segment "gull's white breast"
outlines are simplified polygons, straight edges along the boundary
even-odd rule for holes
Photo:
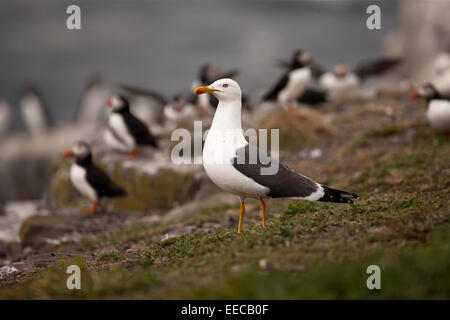
[[[228,192],[242,196],[251,197],[265,196],[269,193],[269,189],[257,183],[253,180],[245,176],[233,167],[232,162],[236,154],[236,149],[245,146],[247,143],[244,137],[233,137],[233,133],[219,132],[210,131],[206,139],[203,152],[203,165],[208,176],[218,187]]]

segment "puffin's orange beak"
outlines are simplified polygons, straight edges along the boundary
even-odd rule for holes
[[[410,97],[411,100],[415,100],[417,99],[419,95],[418,96],[418,92],[417,90],[413,90]]]
[[[108,98],[107,102],[107,106],[112,107],[112,98]]]
[[[194,92],[194,93],[198,95],[198,94],[209,93],[213,93],[217,91],[221,91],[216,89],[211,88],[208,86],[200,86],[202,87],[197,87]]]
[[[73,154],[71,149],[68,149],[64,154],[63,158],[66,159],[72,156]]]

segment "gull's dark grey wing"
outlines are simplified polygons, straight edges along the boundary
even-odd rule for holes
[[[263,164],[260,159],[259,154],[259,148],[248,143],[245,147],[238,149],[232,164],[235,169],[255,182],[268,188],[270,192],[266,195],[273,198],[306,198],[323,188],[323,194],[317,201],[341,203],[352,203],[354,199],[359,196],[343,191],[334,189],[321,185],[298,173],[292,170],[283,163],[271,157],[268,164]],[[269,168],[273,163],[278,164],[278,171],[272,175],[262,175],[261,168]],[[251,164],[250,160],[255,160]]]
[[[275,198],[282,197],[306,197],[318,190],[319,186],[318,184],[300,174],[290,169],[284,164],[271,157],[270,158],[270,163],[266,164],[262,163],[259,155],[259,151],[257,147],[250,144],[247,144],[244,148],[238,149],[236,157],[233,161],[233,167],[241,173],[253,180],[257,183],[270,189],[268,196]],[[278,171],[272,175],[264,175],[261,173],[261,169],[270,167],[271,163],[278,164]],[[250,163],[250,159],[252,161],[255,154],[255,163]]]

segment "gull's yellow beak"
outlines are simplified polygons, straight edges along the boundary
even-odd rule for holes
[[[202,87],[197,87],[194,92],[195,94],[212,93],[216,92],[217,91],[221,91],[216,89],[211,88],[208,86],[200,86]]]

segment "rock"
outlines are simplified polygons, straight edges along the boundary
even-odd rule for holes
[[[11,259],[13,257],[19,253],[21,249],[19,243],[15,242],[6,242],[0,241],[0,265],[7,264]]]
[[[19,270],[12,266],[2,266],[4,267],[0,267],[0,279],[3,279],[5,277],[18,271]]]
[[[174,165],[168,157],[163,159],[156,157],[132,161],[121,158],[108,156],[103,157],[97,156],[94,161],[108,173],[113,181],[122,187],[127,191],[127,197],[112,200],[108,202],[112,210],[133,211],[165,211],[193,199],[200,186],[202,177],[200,165]],[[51,178],[48,190],[48,199],[51,206],[59,209],[70,207],[80,208],[89,205],[72,185],[69,179],[69,171],[70,163],[66,162],[61,164]]]
[[[20,238],[22,247],[31,246],[29,247],[34,247],[49,243],[48,239],[57,239],[63,236],[67,233],[71,232],[74,230],[68,225],[67,221],[69,217],[59,216],[35,216],[28,219],[23,223],[19,233]]]
[[[303,147],[322,138],[328,137],[334,134],[335,130],[326,118],[323,113],[314,110],[303,108],[289,110],[287,111],[281,110],[270,113],[261,121],[260,128],[279,129],[279,145],[292,148],[298,148]],[[269,132],[267,144],[269,147],[271,139]]]

